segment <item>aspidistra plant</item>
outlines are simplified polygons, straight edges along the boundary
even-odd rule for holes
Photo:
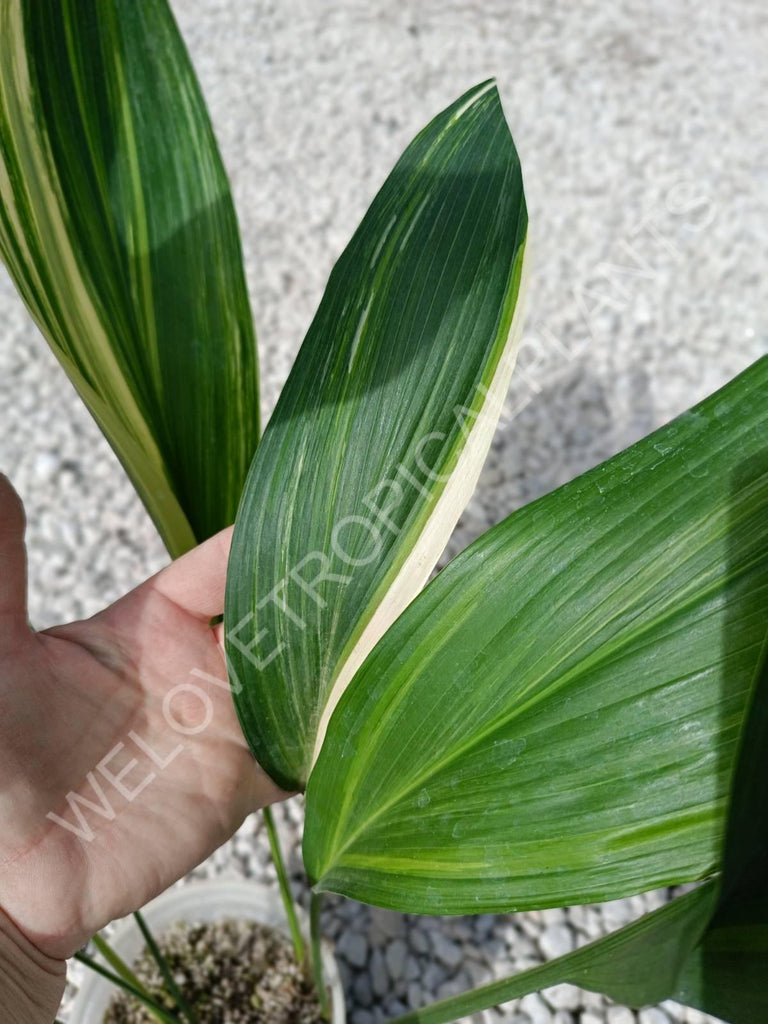
[[[673,996],[741,1024],[764,1020],[768,933],[765,885],[767,849],[760,781],[766,778],[766,629],[768,621],[768,359],[761,360],[717,394],[640,443],[496,525],[422,590],[473,488],[501,410],[520,334],[527,224],[520,164],[492,81],[467,92],[418,134],[388,177],[339,261],[245,479],[259,437],[255,353],[233,206],[199,90],[165,0],[136,5],[67,0],[58,5],[0,4],[0,251],[31,311],[124,464],[174,555],[231,521],[240,500],[228,578],[225,623],[234,700],[246,736],[259,762],[286,789],[306,790],[305,862],[314,887],[403,911],[440,914],[511,911],[617,898],[667,884],[700,881],[696,890],[614,934],[549,964],[415,1012],[403,1019],[438,1024],[558,982],[571,981],[635,1006]]]

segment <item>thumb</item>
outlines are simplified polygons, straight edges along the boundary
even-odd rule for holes
[[[27,610],[26,591],[27,587],[26,554],[24,543],[25,515],[21,500],[7,477],[0,473],[0,639],[6,639],[14,634],[27,629]]]

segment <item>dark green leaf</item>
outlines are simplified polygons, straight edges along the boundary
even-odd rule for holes
[[[737,1024],[763,1024],[768,1018],[768,828],[768,808],[765,791],[768,780],[768,647],[764,647],[761,669],[757,674],[748,717],[745,721],[730,805],[719,906],[702,942],[687,961],[675,995],[676,999]],[[768,459],[762,455],[757,462],[764,467]]]
[[[673,996],[677,1001],[693,1006],[734,1024],[764,1024],[768,1017],[768,899],[764,896],[738,907],[738,915],[733,910],[727,915],[721,916],[710,926],[701,942],[687,960]]]
[[[116,3],[111,0],[14,1],[0,4],[0,254],[35,320],[128,471],[173,555],[233,521],[246,472],[258,440],[258,398],[255,342],[241,263],[240,243],[228,184],[193,69],[165,0]]]
[[[286,789],[302,788],[333,707],[367,652],[424,584],[472,490],[491,439],[512,370],[517,330],[510,330],[518,302],[527,221],[519,161],[492,82],[468,93],[433,121],[409,147],[385,183],[333,271],[324,296],[253,463],[238,518],[231,555],[226,606],[227,648],[241,723],[260,764]]]

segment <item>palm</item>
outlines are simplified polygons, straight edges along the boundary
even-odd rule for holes
[[[224,682],[226,674],[217,634],[208,623],[222,609],[228,534],[219,535],[91,620],[36,634],[27,627],[23,598],[25,573],[20,511],[8,483],[0,479],[0,697],[3,709],[0,736],[0,905],[38,947],[51,956],[68,956],[104,923],[137,908],[196,864],[232,834],[246,814],[282,795],[257,765],[247,747]],[[52,812],[80,835],[49,816]]]

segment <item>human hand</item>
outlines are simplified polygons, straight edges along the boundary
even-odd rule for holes
[[[23,508],[8,480],[0,475],[0,816],[0,908],[37,950],[55,960],[69,956],[107,922],[137,909],[201,861],[233,833],[247,814],[285,796],[258,766],[245,741],[227,685],[220,628],[210,628],[210,618],[222,612],[230,530],[224,531],[171,565],[95,617],[35,634],[27,623]]]

